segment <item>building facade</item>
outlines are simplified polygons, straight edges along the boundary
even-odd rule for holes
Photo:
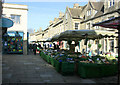
[[[67,30],[79,30],[83,29],[94,30],[104,30],[116,32],[118,30],[113,29],[105,28],[97,26],[93,27],[92,24],[97,23],[102,21],[107,20],[111,18],[119,16],[117,12],[113,12],[119,8],[120,4],[117,0],[101,0],[97,2],[97,1],[92,2],[94,1],[89,0],[87,4],[84,6],[79,6],[78,2],[73,5],[73,8],[66,7],[65,13],[63,13],[61,18],[59,17],[54,19],[53,21],[50,21],[50,23],[47,29],[44,30],[43,34],[43,38],[52,38],[53,36],[58,34]],[[100,51],[107,52],[110,50],[115,53],[117,54],[117,49],[114,47],[117,47],[118,43],[117,43],[118,41],[116,37],[108,37],[100,40],[99,43],[102,44],[102,48],[101,46]],[[89,39],[88,44],[90,44],[93,46],[89,49],[96,50],[98,45],[97,46],[98,41],[96,40],[90,40]],[[86,45],[84,45],[84,40],[81,40],[79,43],[79,48],[81,53],[82,51],[82,49],[86,49]],[[66,47],[68,45],[64,45],[66,49]],[[65,44],[67,43],[65,42],[64,42]],[[60,16],[60,12],[59,15]]]
[[[102,0],[99,2],[91,2],[89,1],[86,7],[86,10],[84,11],[87,11],[86,16],[88,13],[88,11],[90,11],[90,15],[88,16],[82,21],[81,26],[84,26],[86,28],[96,30],[105,30],[112,31],[116,32],[118,30],[113,29],[105,28],[97,26],[93,27],[92,24],[104,21],[114,17],[116,17],[120,15],[116,12],[113,12],[119,8],[119,6],[118,1],[114,0],[113,2],[113,0],[107,1],[109,0],[102,1]],[[108,37],[106,38],[101,39],[99,43],[102,44],[102,48],[100,50],[104,52],[109,52],[109,50],[110,50],[115,53],[117,54],[118,53],[118,49],[114,47],[117,47],[118,43],[118,39],[115,37]],[[96,39],[94,42],[90,42],[92,45],[93,43],[92,48],[92,49],[96,49],[97,47],[96,43],[97,43]],[[93,10],[96,9],[95,11]],[[83,14],[85,14],[84,12]]]
[[[9,32],[16,32],[16,31],[24,33],[23,34],[23,54],[27,54],[27,20],[28,6],[26,5],[15,4],[7,3],[3,3],[3,11],[2,16],[4,17],[11,18],[9,19],[13,20],[14,24],[13,27],[12,27],[7,30]]]

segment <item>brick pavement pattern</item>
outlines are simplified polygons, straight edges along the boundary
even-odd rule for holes
[[[55,70],[53,66],[49,64],[45,61],[37,54],[38,55],[34,55],[31,53],[28,55],[11,54],[3,55],[2,58],[2,81],[3,85],[5,83],[117,83],[117,74],[116,76],[101,78],[90,79],[86,79],[80,78],[81,77],[76,75],[70,76],[63,76]]]

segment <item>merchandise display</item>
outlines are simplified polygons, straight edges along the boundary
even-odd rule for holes
[[[14,32],[8,32],[6,35],[8,36],[3,36],[3,46],[4,44],[3,48],[3,50],[5,45],[6,49],[5,47],[6,50],[4,50],[4,53],[23,53],[23,32],[16,32],[12,31]],[[17,35],[17,33],[18,33],[18,34]]]
[[[76,64],[78,64],[77,69],[78,69],[77,71],[79,76],[83,78],[89,78],[100,77],[111,76],[116,74],[118,70],[117,69],[118,59],[116,57],[108,56],[109,55],[102,56],[98,55],[94,56],[86,56],[85,54],[77,53],[67,53],[66,51],[62,51],[58,50],[60,51],[49,49],[47,50],[41,50],[40,55],[43,59],[55,67],[56,71],[62,74],[63,75],[70,75],[75,73],[75,71],[76,67],[75,69]],[[110,72],[107,72],[108,71]]]
[[[8,39],[8,53],[22,53],[23,51],[23,42],[22,37],[17,37],[9,36]]]

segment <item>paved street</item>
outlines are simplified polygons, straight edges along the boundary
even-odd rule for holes
[[[3,66],[2,70],[3,68],[2,73],[3,78],[2,82],[5,83],[117,83],[117,75],[115,76],[103,78],[91,79],[83,79],[76,75],[70,76],[63,76],[56,71],[53,66],[49,64],[45,61],[38,55],[33,55],[32,53],[28,55],[27,55],[9,54],[11,55],[3,55],[3,61],[2,68]]]

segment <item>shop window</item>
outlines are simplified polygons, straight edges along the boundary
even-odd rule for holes
[[[75,23],[75,29],[78,30],[79,23]]]
[[[22,16],[18,15],[11,15],[11,19],[17,24],[20,24],[20,17]]]

